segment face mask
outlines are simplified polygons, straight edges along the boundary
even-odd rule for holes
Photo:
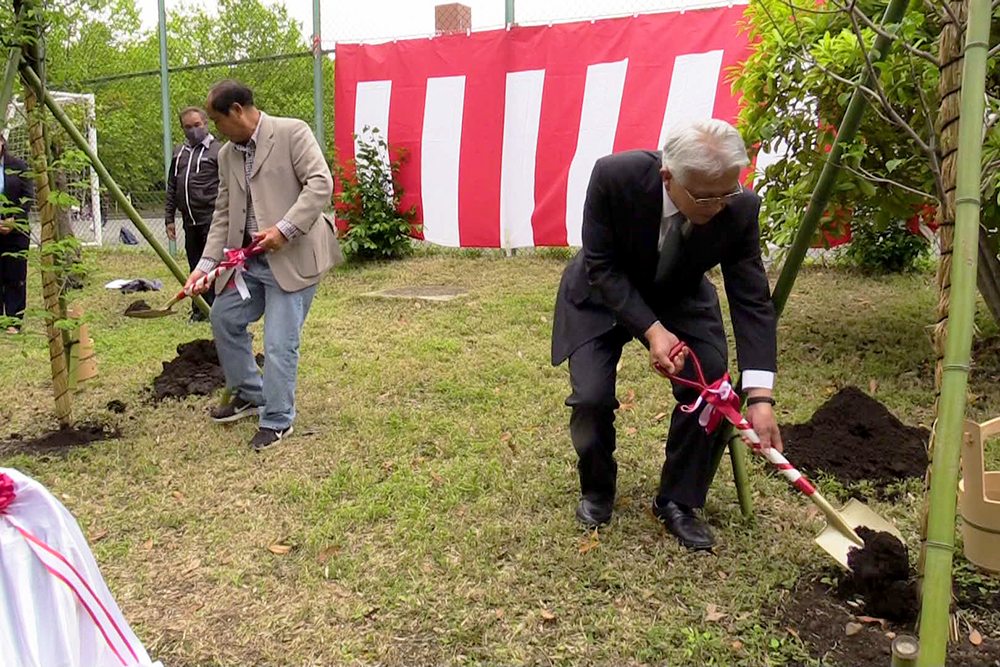
[[[190,145],[195,146],[203,141],[208,134],[207,128],[203,126],[199,126],[184,130],[185,134]]]

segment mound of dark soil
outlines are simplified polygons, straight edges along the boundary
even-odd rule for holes
[[[119,414],[125,413],[127,409],[127,405],[122,401],[115,399],[110,401],[106,405],[106,409],[114,413]]]
[[[141,299],[133,302],[129,304],[124,313],[126,315],[136,312],[152,310],[148,303]]]
[[[812,657],[822,660],[821,664],[845,667],[884,667],[890,663],[892,637],[902,633],[916,635],[915,624],[887,622],[883,625],[876,618],[871,620],[836,597],[830,587],[818,581],[803,579],[792,593],[791,598],[777,616],[782,627],[786,627],[806,644]],[[982,644],[978,646],[971,644],[967,637],[958,643],[949,645],[947,664],[965,667],[996,667],[1000,658],[1000,641],[984,635]],[[848,624],[860,624],[862,629],[852,634],[847,632]],[[792,663],[790,667],[804,667],[803,663]]]
[[[902,622],[914,621],[920,608],[915,581],[911,581],[907,546],[888,532],[877,532],[862,526],[857,529],[857,533],[865,543],[865,547],[849,549],[848,564],[851,569],[850,578],[844,581],[837,593],[846,598],[863,597],[865,604],[865,612],[870,616]]]
[[[176,358],[163,364],[163,372],[153,380],[153,393],[155,401],[161,401],[167,398],[181,398],[192,395],[208,395],[225,386],[225,380],[214,342],[206,339],[200,339],[178,345]],[[263,355],[257,355],[258,364],[263,364]]]
[[[0,444],[0,452],[51,455],[63,454],[72,449],[89,445],[94,442],[102,441],[119,437],[118,433],[101,424],[86,423],[73,427],[63,428],[34,439],[24,440],[18,434],[13,434],[10,439]]]
[[[832,397],[816,411],[810,421],[803,424],[781,426],[782,437],[793,463],[809,475],[822,471],[835,477],[846,485],[868,479],[880,488],[904,478],[923,477],[927,466],[926,445],[929,435],[927,429],[905,426],[880,403],[855,387],[846,387]]]

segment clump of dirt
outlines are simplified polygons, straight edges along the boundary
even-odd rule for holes
[[[803,424],[781,426],[782,437],[796,466],[808,474],[822,471],[835,477],[846,485],[867,479],[883,490],[888,484],[906,478],[923,477],[928,464],[925,446],[930,434],[926,429],[906,426],[890,413],[886,407],[856,387],[846,387],[832,397],[816,411],[810,421]]]
[[[94,442],[102,441],[119,437],[119,433],[101,424],[93,423],[86,423],[71,427],[66,427],[33,439],[25,440],[15,434],[7,441],[0,443],[0,452],[19,453],[41,455],[56,455],[63,454],[78,447],[87,446]]]
[[[862,548],[854,547],[848,551],[848,562],[851,572],[849,579],[845,580],[838,591],[840,595],[851,598],[861,595],[865,602],[865,610],[870,616],[902,622],[913,621],[918,613],[919,605],[915,580],[911,580],[907,546],[890,533],[875,531],[863,526],[856,531],[866,545]]]
[[[124,312],[125,315],[128,315],[132,313],[152,310],[148,303],[141,299],[133,302],[129,304]]]
[[[200,339],[178,345],[176,358],[163,364],[163,372],[153,380],[153,390],[154,400],[158,402],[168,398],[181,398],[192,395],[208,395],[225,386],[225,377],[220,364],[214,341],[205,339]],[[257,354],[258,365],[263,364],[263,355]]]
[[[123,402],[119,400],[115,399],[110,401],[106,404],[106,409],[113,413],[120,414],[124,413],[127,409],[127,405]]]

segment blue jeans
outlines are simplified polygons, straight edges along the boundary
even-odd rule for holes
[[[299,355],[300,333],[316,290],[316,285],[294,292],[285,292],[277,283],[265,257],[257,256],[248,260],[243,276],[251,297],[244,301],[235,287],[229,287],[216,298],[211,309],[211,324],[221,365],[225,375],[227,388],[231,393],[260,407],[260,427],[281,430],[288,428],[295,418],[294,399]],[[264,341],[265,365],[262,379],[253,355],[248,325],[264,315]]]

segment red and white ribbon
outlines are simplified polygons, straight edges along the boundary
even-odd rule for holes
[[[753,450],[767,459],[790,483],[807,496],[816,492],[815,487],[775,448],[761,449],[759,438],[752,426],[742,415],[740,399],[730,382],[728,372],[724,373],[723,377],[711,384],[707,383],[697,356],[688,347],[688,353],[694,364],[697,380],[690,380],[668,373],[664,374],[673,381],[698,390],[700,395],[693,403],[681,406],[681,410],[687,413],[692,413],[704,405],[699,417],[699,423],[708,433],[712,433],[724,419],[728,420],[751,445]],[[683,343],[670,352],[672,358],[685,347]]]

